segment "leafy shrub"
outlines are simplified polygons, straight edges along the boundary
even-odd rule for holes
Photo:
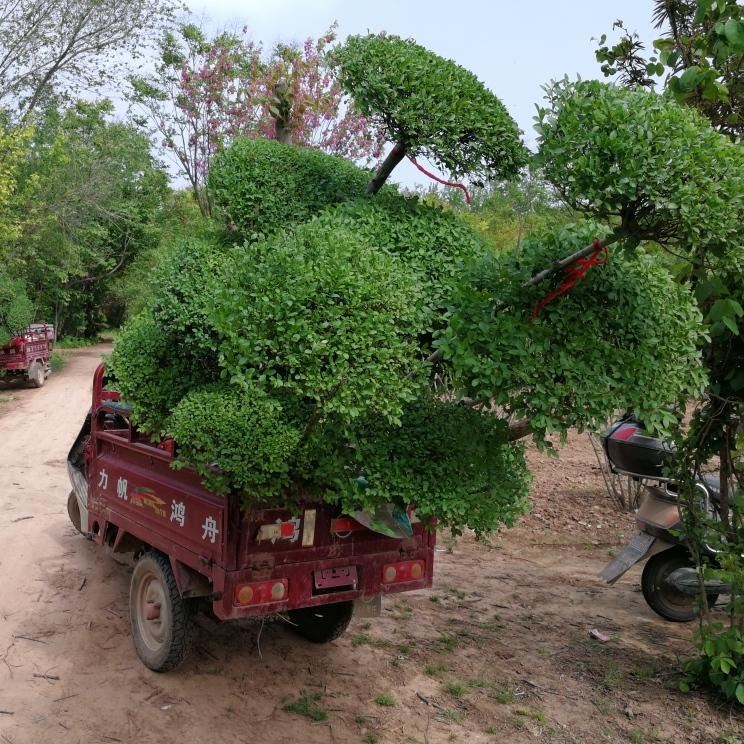
[[[526,508],[530,482],[522,445],[507,442],[507,424],[496,417],[455,404],[432,400],[427,393],[405,409],[400,426],[392,426],[379,417],[368,417],[354,427],[351,448],[346,448],[346,458],[324,463],[324,474],[329,475],[336,466],[334,485],[345,509],[374,508],[387,503],[413,506],[418,517],[427,521],[436,519],[441,527],[449,527],[457,531],[467,526],[479,532],[492,532],[504,524],[511,526]],[[367,485],[360,490],[357,477],[363,477]]]
[[[373,250],[346,228],[329,223],[312,222],[249,248],[235,250],[233,266],[225,275],[214,304],[212,319],[221,338],[221,364],[236,384],[258,384],[268,393],[278,391],[312,401],[320,414],[334,413],[348,420],[373,410],[392,420],[398,419],[404,402],[412,398],[417,370],[423,365],[417,362],[415,336],[422,316],[415,300],[415,286],[402,261],[381,251]]]
[[[540,113],[540,157],[545,175],[574,206],[591,211],[596,218],[621,220],[623,228],[635,239],[672,240],[719,251],[740,242],[741,216],[744,211],[744,150],[713,130],[703,116],[667,98],[647,91],[622,89],[612,85],[592,81],[557,84],[550,94],[551,108]]]
[[[521,143],[519,129],[500,100],[481,83],[474,74],[450,60],[440,57],[414,42],[392,35],[351,36],[334,53],[341,83],[353,97],[362,114],[383,127],[390,141],[404,144],[410,154],[428,157],[454,177],[470,176],[483,181],[515,174],[526,162],[526,151]]]
[[[288,483],[288,469],[290,460],[300,440],[301,431],[286,422],[281,407],[256,387],[241,387],[221,385],[192,390],[176,406],[168,422],[168,431],[178,443],[178,466],[191,465],[203,478],[205,485],[216,493],[223,494],[232,489],[241,489],[252,502],[276,497]]]
[[[667,407],[699,392],[704,380],[699,349],[702,338],[699,312],[689,292],[675,281],[657,260],[645,254],[614,250],[607,265],[594,267],[575,287],[546,306],[533,322],[530,317],[533,306],[552,289],[549,282],[523,289],[523,281],[558,258],[570,254],[607,230],[596,224],[581,223],[524,239],[519,255],[506,253],[484,259],[464,280],[441,348],[453,367],[456,380],[473,397],[492,400],[505,408],[506,413],[528,418],[533,432],[540,435],[602,425],[613,411],[632,409],[652,428],[663,429],[676,421]]]
[[[453,288],[461,274],[466,263],[489,250],[471,228],[455,213],[436,206],[424,204],[416,197],[407,197],[390,193],[381,193],[372,199],[362,198],[341,205],[320,218],[328,224],[336,224],[350,230],[359,238],[368,242],[372,248],[397,256],[403,261],[416,279],[420,295],[418,301],[425,315],[421,331],[429,333],[442,327],[445,321],[445,311],[451,302]]]
[[[217,243],[203,240],[181,239],[159,266],[153,280],[153,292],[152,317],[159,325],[167,330],[179,352],[196,356],[195,363],[204,363],[206,357],[214,357],[216,367],[216,348],[218,343],[209,312],[211,303],[219,285],[219,277],[229,258],[229,253]]]
[[[0,345],[4,344],[10,337],[12,333],[18,332],[24,329],[33,321],[34,311],[33,304],[27,295],[25,284],[20,280],[13,279],[0,270]]]
[[[252,240],[262,236],[268,236],[292,224],[304,222],[324,209],[364,193],[370,174],[343,158],[329,155],[314,149],[288,145],[270,140],[243,138],[235,141],[215,158],[209,174],[209,188],[215,203],[227,223],[243,238]]]
[[[155,320],[150,312],[144,312],[129,321],[119,332],[108,366],[114,377],[122,398],[132,406],[132,418],[142,430],[159,435],[166,433],[166,421],[177,404],[192,388],[200,386],[215,379],[212,371],[194,363],[193,359],[178,353],[167,330]]]

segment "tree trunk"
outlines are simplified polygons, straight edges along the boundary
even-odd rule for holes
[[[370,195],[376,194],[384,184],[394,169],[405,156],[407,152],[407,145],[399,141],[393,148],[385,159],[368,185],[366,193]]]

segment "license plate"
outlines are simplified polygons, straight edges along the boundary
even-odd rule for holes
[[[334,588],[342,586],[350,586],[356,589],[358,578],[356,566],[315,570],[314,575],[315,589],[325,589]]]

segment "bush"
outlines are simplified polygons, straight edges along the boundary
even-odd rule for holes
[[[673,238],[699,250],[706,248],[721,251],[740,242],[744,195],[741,185],[744,172],[744,149],[713,130],[702,115],[667,98],[647,91],[624,89],[594,81],[558,84],[551,92],[551,109],[541,111],[538,129],[540,136],[540,159],[546,176],[575,207],[592,211],[595,218],[619,220],[632,238],[665,241]]]
[[[206,486],[218,494],[223,494],[232,489],[241,489],[251,502],[264,502],[268,499],[276,499],[288,484],[289,463],[300,440],[301,431],[285,421],[281,406],[271,400],[258,388],[245,386],[241,389],[233,386],[221,385],[192,390],[176,406],[168,423],[168,430],[178,444],[178,466],[190,465],[201,475]]]
[[[504,408],[506,413],[528,418],[532,431],[542,437],[547,433],[601,426],[614,411],[633,410],[650,428],[663,430],[676,421],[668,407],[698,393],[704,381],[699,345],[702,341],[701,316],[692,297],[653,257],[614,249],[607,265],[594,267],[575,287],[546,306],[533,323],[530,317],[533,306],[564,278],[523,289],[523,281],[558,258],[568,255],[607,230],[593,223],[581,223],[525,239],[519,254],[506,253],[485,259],[467,274],[457,297],[454,314],[441,347],[453,367],[456,385],[460,383],[469,396],[493,401]]]
[[[192,358],[179,354],[167,330],[155,321],[151,313],[146,311],[128,321],[118,334],[112,355],[108,365],[123,399],[132,406],[132,418],[142,430],[160,436],[166,433],[166,422],[172,411],[184,396],[191,390],[214,380],[214,371],[194,362]]]
[[[526,510],[530,482],[522,444],[509,444],[506,423],[495,416],[481,413],[459,405],[434,400],[425,392],[423,397],[406,407],[400,426],[392,426],[379,417],[368,417],[354,428],[351,448],[338,448],[336,455],[345,452],[346,458],[336,457],[320,464],[319,469],[333,482],[337,496],[346,510],[365,508],[371,510],[388,503],[414,506],[418,518],[429,522],[435,518],[440,526],[457,531],[466,526],[483,533],[492,532],[504,524],[512,526],[518,516]],[[364,478],[364,488],[359,487],[358,477]]]
[[[314,149],[288,145],[268,140],[244,138],[237,140],[215,158],[210,170],[209,189],[215,204],[230,229],[235,230],[240,238],[251,240],[270,235],[292,224],[305,222],[325,208],[363,194],[370,177],[369,173],[343,158],[329,155]]]
[[[328,224],[336,224],[350,230],[359,238],[369,243],[373,250],[380,250],[400,258],[416,279],[419,293],[418,302],[424,313],[421,332],[429,333],[441,329],[446,321],[446,311],[452,300],[452,292],[467,262],[486,253],[488,249],[469,226],[455,213],[436,206],[424,204],[417,198],[382,192],[373,199],[362,198],[341,205],[320,218]]]
[[[314,402],[318,415],[336,414],[348,420],[373,410],[392,420],[398,419],[404,402],[411,399],[421,365],[417,360],[415,339],[422,315],[415,298],[415,285],[404,263],[395,257],[369,247],[349,229],[330,223],[311,222],[251,247],[234,251],[234,261],[215,300],[212,319],[221,339],[221,364],[236,384],[259,384],[268,394],[277,391]]]
[[[0,270],[0,346],[9,340],[12,334],[20,331],[27,327],[34,319],[34,309],[33,304],[26,294],[25,284],[20,280],[13,279]]]

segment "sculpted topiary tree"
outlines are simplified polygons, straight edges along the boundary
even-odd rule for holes
[[[417,44],[412,40],[383,34],[351,37],[334,52],[341,83],[363,115],[381,127],[386,137],[394,146],[368,186],[368,193],[377,193],[395,167],[406,155],[427,157],[454,178],[468,177],[478,182],[514,175],[526,163],[526,151],[521,141],[519,129],[501,101],[482,84],[473,73]]]

